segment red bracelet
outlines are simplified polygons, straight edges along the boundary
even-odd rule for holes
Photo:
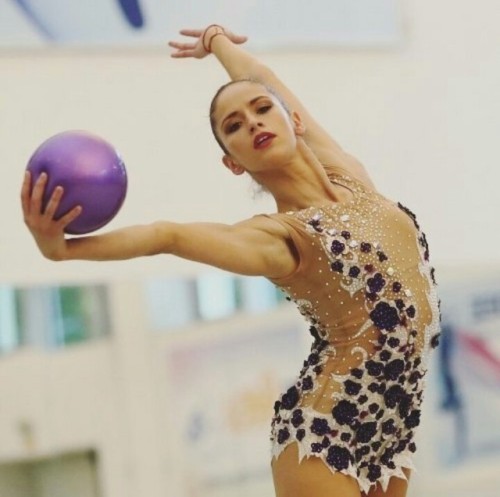
[[[207,53],[211,53],[210,46],[211,48],[211,42],[214,37],[219,34],[225,34],[224,28],[221,26],[217,24],[210,24],[205,30],[202,36],[202,44],[204,49]],[[208,45],[205,43],[205,38],[208,31],[211,27],[216,27],[218,30],[211,36],[209,40]]]

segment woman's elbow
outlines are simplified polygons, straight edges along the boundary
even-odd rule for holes
[[[148,226],[148,228],[151,232],[150,237],[151,241],[147,255],[170,254],[174,252],[175,238],[175,227],[174,223],[163,221],[157,221]]]

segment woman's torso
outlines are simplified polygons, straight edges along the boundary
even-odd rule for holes
[[[298,440],[303,455],[309,452],[321,454],[335,466],[374,478],[383,468],[374,468],[367,458],[376,455],[391,471],[395,460],[413,449],[414,428],[418,425],[428,350],[435,344],[439,330],[439,311],[433,269],[430,265],[427,242],[413,214],[401,204],[392,202],[348,175],[329,171],[330,181],[353,191],[349,201],[270,216],[286,227],[299,255],[299,266],[293,274],[273,282],[283,289],[310,323],[314,342],[297,381],[277,402],[273,424],[273,452],[276,457],[291,440]]]

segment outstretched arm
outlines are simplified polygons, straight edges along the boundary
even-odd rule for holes
[[[295,95],[269,67],[239,46],[246,38],[234,34],[229,31],[214,25],[209,27],[205,30],[183,30],[179,33],[197,39],[192,43],[186,43],[170,42],[170,46],[178,50],[171,55],[176,58],[192,57],[201,58],[212,52],[222,65],[232,80],[247,79],[247,78],[259,81],[275,90],[280,95],[291,112],[297,112],[300,116],[305,127],[304,140],[322,164],[339,167],[345,169],[357,178],[373,187],[371,180],[362,164],[345,151],[341,147],[333,138],[313,117],[299,99]]]
[[[260,216],[232,225],[212,223],[197,223],[183,224],[161,221],[145,225],[132,226],[112,231],[105,234],[65,239],[64,228],[79,215],[81,209],[77,207],[57,221],[54,216],[63,194],[61,186],[56,188],[44,211],[42,208],[42,199],[47,179],[46,175],[41,175],[31,190],[31,178],[27,172],[22,189],[21,196],[24,219],[42,254],[47,258],[54,261],[71,260],[92,260],[96,261],[121,260],[159,254],[172,254],[187,259],[203,263],[239,274],[279,278],[292,273],[297,264],[286,230],[272,219]]]

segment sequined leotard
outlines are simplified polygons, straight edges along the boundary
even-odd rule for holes
[[[439,341],[439,302],[426,239],[411,211],[399,203],[394,203],[345,173],[328,168],[327,172],[331,181],[349,189],[353,194],[349,201],[269,216],[286,227],[299,255],[299,266],[292,275],[272,282],[286,292],[309,322],[314,339],[311,350],[295,383],[276,402],[271,434],[272,455],[277,458],[292,441],[298,444],[299,459],[313,456],[321,458],[330,469],[354,477],[364,493],[379,481],[385,492],[391,476],[406,478],[401,468],[413,468],[411,456],[416,449],[414,438],[419,420],[428,353]]]

